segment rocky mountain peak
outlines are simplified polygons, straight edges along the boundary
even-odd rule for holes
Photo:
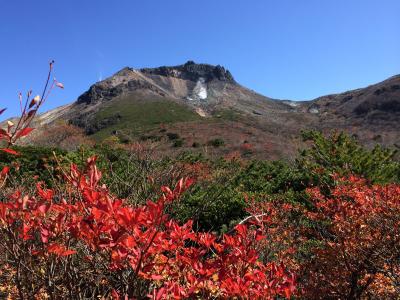
[[[129,74],[131,74],[134,70],[133,68],[129,67],[125,67],[116,73],[115,74],[114,76],[129,76]]]
[[[139,70],[143,73],[150,75],[158,75],[162,76],[179,78],[181,79],[195,81],[195,82],[202,78],[207,82],[217,80],[232,83],[236,83],[230,71],[219,65],[198,64],[193,61],[187,61],[184,65],[170,66],[163,66],[156,68],[144,68]]]
[[[163,66],[155,68],[143,68],[138,70],[128,67],[122,69],[110,77],[93,85],[77,99],[77,103],[93,104],[103,100],[107,101],[123,94],[134,92],[140,90],[155,94],[162,96],[170,96],[178,98],[189,98],[192,100],[204,100],[207,96],[207,85],[213,83],[227,83],[237,85],[231,73],[222,66],[218,65],[202,64],[198,64],[192,61],[189,61],[184,64],[175,66]],[[180,79],[186,81],[186,87],[181,90],[182,86],[174,86],[173,79]],[[165,79],[168,79],[170,85],[166,84]]]

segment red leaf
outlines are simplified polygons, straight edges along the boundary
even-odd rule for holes
[[[246,235],[247,231],[247,227],[243,224],[239,224],[235,226],[235,229],[239,234],[240,235],[243,237]]]
[[[12,149],[8,148],[0,148],[0,152],[1,151],[14,155],[19,155],[20,153]]]
[[[165,287],[163,287],[159,289],[154,289],[151,294],[146,295],[153,300],[159,300],[169,298],[165,296],[167,291]],[[174,299],[180,299],[182,298],[178,297]]]
[[[159,289],[155,295],[153,299],[158,300],[163,299],[163,296],[165,296],[166,289],[163,287]]]
[[[76,252],[75,250],[67,249],[69,250],[65,250],[59,255],[64,256],[68,256],[76,253]]]
[[[18,138],[23,137],[27,135],[32,131],[35,129],[31,128],[28,127],[23,129],[17,133],[16,138]]]
[[[37,191],[39,195],[39,196],[48,201],[51,201],[53,197],[53,190],[49,189],[43,189],[42,186],[43,183],[39,182],[36,186],[37,187]]]
[[[43,243],[47,243],[48,242],[49,232],[47,229],[43,228],[41,228],[41,238]]]
[[[292,292],[291,291],[290,287],[285,287],[284,289],[285,297],[288,299],[292,298],[291,297]]]
[[[22,236],[23,240],[29,240],[31,236],[30,237],[29,232],[31,228],[30,226],[24,223],[22,227]]]
[[[60,256],[66,256],[71,255],[76,253],[76,251],[75,250],[65,249],[65,247],[61,245],[57,244],[54,243],[54,244],[49,245],[47,249],[48,252]]]
[[[45,214],[47,211],[47,205],[43,204],[44,205],[40,205],[37,209],[40,213]]]
[[[120,296],[119,296],[117,291],[114,289],[113,289],[111,293],[113,299],[115,300],[119,300],[120,298]]]
[[[48,246],[47,251],[50,253],[57,253],[63,248],[60,245],[56,244],[52,244]]]
[[[164,277],[160,275],[154,274],[153,274],[149,277],[151,277],[151,279],[156,280],[159,281],[157,280],[162,280]]]
[[[8,166],[5,166],[2,170],[0,174],[1,174],[1,178],[2,177],[8,174],[8,173],[10,169]]]
[[[168,187],[166,186],[162,186],[161,189],[163,193],[168,194],[172,194],[172,190]]]
[[[9,133],[5,130],[0,128],[0,138],[4,136],[7,137],[9,137]]]
[[[136,246],[136,242],[133,236],[127,236],[123,242],[126,247],[128,248],[132,248]]]

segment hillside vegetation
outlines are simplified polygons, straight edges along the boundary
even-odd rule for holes
[[[137,126],[139,121],[149,127],[155,126],[158,135],[142,135],[143,143],[125,141],[116,133],[96,145],[83,144],[76,150],[31,146],[18,146],[19,141],[33,132],[31,125],[38,110],[47,98],[29,95],[16,122],[9,121],[0,132],[0,298],[9,299],[326,299],[397,299],[400,291],[400,164],[396,150],[377,145],[366,149],[354,137],[341,132],[331,132],[328,136],[315,130],[302,133],[303,146],[292,160],[256,159],[252,154],[252,145],[244,140],[239,151],[226,152],[224,156],[210,155],[206,147],[224,148],[225,140],[216,136],[208,140],[201,152],[193,142],[193,151],[178,151],[175,156],[157,155],[150,140],[160,138],[168,141],[170,149],[176,149],[189,142],[178,133],[158,128],[158,121],[191,120],[198,118],[193,113],[176,106],[153,102],[125,106],[128,99],[121,98],[120,106],[104,107],[96,112],[102,120],[117,116],[124,123],[125,112],[138,117],[125,126]],[[52,89],[64,86],[57,81],[49,82],[53,64],[42,95],[48,95]],[[214,69],[216,76],[234,83],[231,74],[220,68]],[[194,67],[192,63],[183,68],[202,72],[211,66]],[[143,71],[151,74],[170,72],[163,68]],[[77,141],[75,135],[62,133],[71,141]],[[110,126],[119,131],[118,122]],[[62,124],[65,130],[70,124]],[[95,88],[91,93],[99,94]]]
[[[148,100],[134,101],[128,97],[114,101],[111,106],[110,104],[104,107],[96,113],[94,119],[86,130],[98,140],[102,140],[109,136],[114,132],[122,130],[126,135],[134,137],[143,132],[156,128],[161,124],[168,124],[172,123],[199,120],[199,116],[188,108],[184,106],[171,102],[152,100]]]
[[[124,205],[135,207],[145,207],[148,199],[159,199],[166,191],[164,186],[173,186],[178,183],[180,178],[190,178],[194,181],[180,197],[179,201],[170,202],[163,208],[179,224],[189,224],[197,234],[213,234],[216,242],[228,234],[234,234],[240,223],[255,226],[265,234],[265,245],[257,250],[261,260],[285,264],[285,270],[296,275],[296,287],[291,294],[299,298],[320,299],[317,291],[324,289],[324,295],[347,298],[353,293],[357,294],[354,299],[369,297],[391,297],[397,293],[398,273],[385,264],[389,260],[398,267],[393,255],[399,252],[399,244],[396,240],[399,219],[397,213],[399,199],[400,164],[396,159],[396,152],[378,146],[372,150],[365,149],[352,138],[343,134],[335,133],[327,137],[317,132],[306,132],[303,137],[310,145],[300,152],[294,162],[280,161],[228,159],[210,159],[198,154],[187,153],[175,158],[153,158],[151,152],[138,148],[129,150],[108,146],[85,148],[70,152],[44,148],[26,147],[15,148],[22,156],[11,157],[6,153],[0,154],[0,161],[3,167],[12,163],[19,166],[10,170],[8,183],[1,189],[1,197],[6,200],[11,191],[18,190],[25,194],[32,195],[39,193],[32,203],[44,197],[41,191],[36,191],[35,184],[40,180],[53,190],[52,195],[62,195],[69,185],[65,174],[72,163],[77,170],[86,168],[86,158],[95,155],[98,172],[103,174],[101,183],[106,185],[110,194],[117,199],[126,199]],[[345,207],[354,215],[344,216],[341,224],[335,225],[336,219],[330,219],[330,213],[339,213],[338,208],[322,206],[330,211],[321,215],[317,214],[321,205],[333,197],[346,202],[353,197],[370,197],[369,192],[376,201],[394,201],[388,216],[379,213],[370,220],[355,210],[368,209],[371,215],[380,203],[366,204],[362,202],[353,207]],[[101,282],[88,278],[90,266],[79,265],[80,279],[97,287],[89,293],[110,294],[113,287],[120,292],[138,296],[136,289],[120,290],[116,286],[118,279],[104,269],[102,275],[106,285],[100,288]],[[379,219],[383,227],[373,228],[374,233],[366,232],[362,240],[352,236],[352,232],[339,232],[345,244],[339,241],[332,244],[331,237],[324,235],[327,229],[330,235],[336,235],[332,226],[347,226],[345,222],[362,222],[360,226],[373,226]],[[16,280],[40,284],[37,277],[19,279],[13,276],[13,258],[9,257],[5,263],[10,269],[2,275],[3,283]],[[80,260],[81,242],[68,245],[72,252],[54,252],[68,262]],[[165,280],[152,274],[157,280],[145,277],[140,281],[143,289],[152,290]],[[378,257],[371,262],[363,262],[367,254],[361,256],[359,251],[371,251]],[[378,240],[378,235],[388,228],[390,223],[391,240]],[[354,265],[342,265],[340,270],[327,266],[343,263],[342,259],[354,260]],[[26,247],[38,247],[42,242],[24,238]],[[203,297],[222,297],[222,289],[219,293],[203,290]],[[49,291],[44,285],[40,292],[60,295],[61,291]],[[63,286],[64,279],[44,273]],[[346,246],[348,242],[355,243],[352,249],[335,249]],[[188,291],[185,282],[180,295],[184,298]],[[39,262],[29,261],[33,269],[41,267]],[[2,286],[6,294],[17,290]],[[343,258],[333,251],[345,251]],[[242,290],[238,295],[242,296],[251,292]],[[25,286],[22,292],[33,293]],[[335,284],[336,288],[328,288],[329,284]],[[53,236],[59,243],[61,237]],[[86,286],[84,294],[90,292]],[[222,271],[218,268],[214,272]]]

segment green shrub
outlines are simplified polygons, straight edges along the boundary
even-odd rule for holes
[[[27,182],[34,182],[33,177],[38,177],[48,185],[52,187],[53,177],[59,175],[57,168],[57,162],[54,155],[59,156],[66,154],[65,151],[55,148],[48,148],[32,146],[22,147],[17,146],[13,148],[22,155],[16,156],[11,156],[4,152],[0,151],[0,170],[4,167],[12,164],[19,167],[18,168],[12,167],[10,175],[14,178],[16,185],[19,182],[23,182],[27,185]]]
[[[208,140],[208,145],[212,146],[216,148],[223,146],[225,144],[224,140],[220,138],[215,138],[217,139],[213,139],[209,141]]]
[[[175,141],[174,139],[173,146],[173,147],[177,148],[178,147],[182,147],[184,143],[182,139],[176,139]]]
[[[316,131],[303,132],[303,140],[311,142],[311,146],[301,152],[296,162],[297,167],[312,176],[316,184],[328,179],[333,172],[342,175],[356,174],[368,179],[375,183],[400,182],[400,163],[394,159],[397,151],[392,149],[388,149],[378,145],[371,150],[362,146],[352,137],[344,133],[333,133],[329,136],[325,136],[321,133]]]
[[[161,136],[153,135],[144,135],[140,136],[140,138],[141,141],[146,141],[151,140],[149,141],[155,142],[160,141],[162,139]]]
[[[179,134],[175,133],[169,133],[171,132],[167,133],[167,136],[169,140],[176,140],[180,138]]]

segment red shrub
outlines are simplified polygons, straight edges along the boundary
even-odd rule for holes
[[[399,262],[400,252],[400,188],[399,184],[379,185],[371,185],[363,179],[352,177],[348,179],[340,179],[338,185],[331,192],[330,196],[325,196],[317,188],[309,191],[316,209],[308,214],[311,219],[315,221],[315,226],[309,229],[308,233],[324,242],[320,248],[316,249],[314,258],[304,265],[307,276],[305,283],[305,293],[308,298],[319,298],[321,294],[330,297],[347,299],[374,298],[386,299],[395,298],[400,292],[400,266]]]
[[[66,185],[63,191],[57,193],[45,188],[39,181],[35,196],[22,195],[18,190],[0,203],[0,260],[4,269],[0,272],[0,292],[6,292],[9,297],[18,297],[22,299],[43,298],[85,298],[109,297],[142,298],[146,296],[153,299],[212,298],[251,297],[258,299],[267,299],[281,295],[289,298],[295,287],[294,276],[282,265],[264,263],[259,259],[257,246],[265,237],[258,228],[249,228],[245,225],[237,225],[234,233],[220,238],[213,234],[193,232],[191,220],[181,226],[166,214],[169,205],[178,198],[193,182],[189,179],[181,179],[173,190],[162,186],[163,196],[154,202],[148,201],[145,206],[133,207],[110,195],[106,187],[99,184],[101,174],[95,165],[96,157],[88,159],[86,170],[80,171],[74,164],[65,176]],[[47,98],[53,86],[64,87],[55,80],[46,94],[53,63],[50,63],[50,71],[42,97],[35,97],[29,103],[30,91],[23,109],[21,104],[21,117],[16,126],[9,121],[7,129],[0,131],[0,138],[6,141],[6,147],[0,150],[16,155],[15,151],[10,148],[18,139],[29,134],[33,130],[29,126],[37,111]],[[9,170],[6,166],[0,173],[2,179],[6,179]],[[196,174],[200,171],[194,168]]]
[[[145,206],[133,207],[124,204],[123,200],[112,197],[104,186],[98,185],[101,175],[95,164],[95,158],[90,158],[85,172],[81,172],[73,165],[66,179],[69,184],[68,194],[63,198],[38,184],[36,197],[24,196],[17,192],[4,203],[0,204],[1,233],[3,237],[3,247],[9,252],[7,263],[15,269],[22,267],[29,276],[15,274],[13,279],[19,287],[19,292],[30,297],[36,295],[30,286],[43,286],[38,290],[54,296],[65,296],[67,289],[71,293],[85,295],[92,293],[103,296],[109,295],[113,289],[116,296],[141,297],[147,294],[154,299],[178,299],[196,297],[206,298],[210,297],[221,298],[237,297],[272,298],[278,295],[290,296],[294,288],[294,276],[281,265],[262,263],[258,258],[257,243],[265,239],[260,230],[242,225],[236,226],[234,234],[225,235],[221,238],[209,233],[197,233],[192,230],[192,222],[181,225],[169,218],[165,211],[170,203],[177,200],[191,184],[191,179],[180,180],[173,191],[163,186],[163,196],[155,202],[149,201]],[[57,273],[42,269],[47,264],[52,264]],[[49,287],[47,282],[57,284],[59,291]],[[11,251],[16,247],[22,250],[17,253]],[[70,264],[75,264],[75,268],[69,268]],[[127,281],[120,281],[124,276]]]
[[[246,222],[262,224],[261,231],[268,237],[259,253],[271,260],[279,260],[298,275],[298,289],[301,297],[308,299],[395,299],[400,293],[400,184],[372,185],[363,179],[352,177],[347,179],[338,178],[336,186],[327,194],[322,193],[318,187],[308,191],[313,208],[307,209],[299,205],[289,204],[279,200],[250,203],[248,210],[250,214]]]

